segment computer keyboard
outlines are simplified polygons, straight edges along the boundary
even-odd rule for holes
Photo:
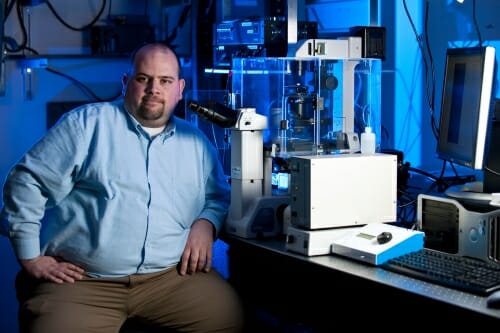
[[[500,288],[500,265],[472,258],[460,256],[430,249],[425,248],[418,251],[412,252],[389,260],[380,266],[385,269],[408,276],[442,285],[447,287],[485,296]]]

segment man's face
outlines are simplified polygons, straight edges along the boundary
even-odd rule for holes
[[[163,126],[167,123],[177,104],[181,100],[185,82],[183,79],[179,79],[179,70],[177,61],[173,53],[160,48],[150,48],[139,52],[135,57],[134,72],[123,77],[123,83],[125,91],[124,101],[127,109],[137,120],[142,125],[148,127],[159,127]]]

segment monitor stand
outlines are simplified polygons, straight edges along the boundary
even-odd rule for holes
[[[495,200],[499,201],[499,196],[495,193],[487,193],[483,192],[483,181],[474,181],[459,185],[451,186],[445,191],[445,195],[451,198],[456,199],[461,202],[481,206],[489,206],[494,204]]]

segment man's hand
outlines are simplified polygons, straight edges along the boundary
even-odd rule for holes
[[[73,283],[77,280],[81,280],[83,277],[84,270],[80,267],[68,262],[65,262],[53,257],[47,256],[40,256],[33,259],[25,260],[20,260],[20,264],[28,274],[38,279],[43,279],[60,284],[67,282],[68,283]]]
[[[200,271],[208,272],[211,268],[212,262],[212,253],[214,238],[214,227],[211,222],[205,219],[199,219],[193,223],[187,241],[184,251],[181,258],[180,273],[181,275],[190,274]]]

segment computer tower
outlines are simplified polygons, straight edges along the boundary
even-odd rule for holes
[[[425,233],[424,247],[444,252],[495,262],[500,262],[500,208],[491,206],[486,203],[479,203],[461,202],[457,199],[447,197],[424,194],[419,194],[417,200],[417,227]]]

